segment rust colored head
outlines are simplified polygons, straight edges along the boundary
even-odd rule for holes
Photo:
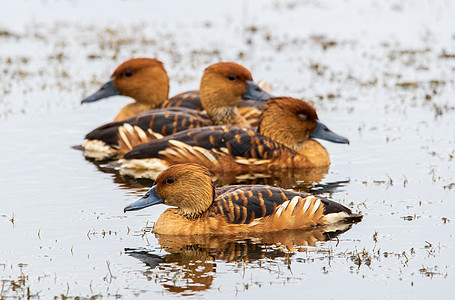
[[[201,103],[211,117],[217,114],[219,115],[221,110],[225,109],[226,114],[233,113],[230,109],[234,108],[241,103],[247,100],[265,101],[272,96],[264,91],[254,82],[250,71],[238,64],[233,62],[219,62],[206,68],[201,80],[200,89],[200,93]],[[218,120],[211,119],[215,124],[219,124]]]
[[[278,97],[268,100],[261,119],[258,130],[262,134],[293,149],[300,148],[302,143],[311,138],[317,138],[326,140],[337,143],[350,143],[347,139],[333,132],[320,122],[315,109],[307,101],[289,97]]]
[[[137,103],[147,106],[150,109],[154,108],[161,103],[167,100],[169,89],[169,79],[162,63],[156,59],[144,58],[132,58],[119,65],[112,75],[110,80],[103,85],[100,89],[91,95],[83,99],[81,103],[88,103],[93,102],[117,95],[127,96],[135,99]]]
[[[126,61],[117,67],[112,76],[114,87],[119,91],[121,95],[128,96],[134,98],[137,102],[147,104],[152,104],[154,107],[163,102],[167,99],[169,91],[169,79],[163,64],[159,60],[147,58],[134,58]]]
[[[153,187],[147,192],[145,196],[138,201],[131,204],[125,208],[125,211],[136,210],[144,208],[153,205],[162,203],[167,205],[177,207],[186,216],[192,218],[198,217],[208,209],[212,204],[214,197],[214,188],[209,170],[207,168],[194,164],[178,164],[170,167],[160,173],[156,179]]]
[[[289,147],[291,147],[296,144],[301,143],[308,139],[311,133],[316,129],[318,117],[315,109],[308,103],[299,99],[288,97],[276,97],[268,100],[259,124],[259,132],[268,137]]]

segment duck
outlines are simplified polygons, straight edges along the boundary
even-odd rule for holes
[[[262,103],[273,96],[262,90],[254,81],[250,71],[244,67],[234,62],[218,62],[206,68],[201,79],[199,96],[192,92],[184,93],[176,96],[175,101],[185,102],[189,98],[193,99],[198,98],[206,112],[202,112],[192,109],[172,106],[153,110],[131,117],[125,120],[108,123],[97,128],[86,135],[86,142],[81,146],[87,151],[86,155],[102,153],[101,157],[107,157],[130,151],[133,147],[151,140],[188,129],[214,125],[231,125],[250,126],[249,121],[238,113],[237,106],[248,101]],[[252,109],[256,110],[257,106],[251,105]]]
[[[235,126],[213,126],[190,129],[136,146],[119,160],[117,166],[124,174],[128,175],[128,169],[148,169],[161,171],[172,165],[182,163],[196,163],[204,166],[218,174],[229,172],[260,172],[285,169],[326,167],[330,165],[330,159],[327,149],[314,139],[321,139],[336,143],[349,144],[348,139],[332,131],[323,123],[319,119],[314,107],[306,101],[290,97],[275,97],[267,100],[258,128]]]
[[[284,230],[309,228],[320,225],[326,225],[339,222],[357,222],[362,219],[362,215],[353,213],[350,209],[338,203],[324,198],[275,187],[260,185],[232,185],[215,189],[212,182],[210,171],[205,167],[195,164],[178,164],[168,168],[159,174],[150,190],[141,198],[125,207],[124,212],[138,210],[158,204],[165,204],[173,207],[166,210],[162,213],[154,225],[153,232],[165,235],[198,235],[207,234],[216,235],[261,232],[274,232]]]
[[[127,96],[132,98],[136,101],[128,104],[121,109],[114,119],[114,121],[120,121],[149,110],[157,108],[163,103],[167,101],[169,90],[169,79],[163,63],[157,59],[140,57],[130,59],[124,62],[117,67],[111,76],[110,80],[103,84],[100,89],[82,100],[81,104],[94,102],[99,100],[118,95]]]

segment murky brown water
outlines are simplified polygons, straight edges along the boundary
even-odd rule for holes
[[[151,3],[139,1],[101,1],[94,3],[75,1],[20,1],[0,3],[0,125],[1,206],[0,211],[0,298],[63,298],[68,297],[137,298],[190,296],[194,298],[313,297],[344,299],[424,299],[451,296],[454,268],[455,174],[454,170],[455,140],[455,5],[447,1],[426,2],[404,1],[345,1],[341,3],[327,3],[323,1],[198,1],[172,1],[157,8]],[[151,226],[166,207],[156,207],[125,215],[122,208],[147,190],[152,182],[124,177],[104,165],[92,163],[71,147],[80,144],[85,133],[96,126],[110,120],[128,100],[119,97],[90,105],[80,106],[80,99],[100,86],[119,63],[133,56],[157,57],[164,62],[171,79],[171,94],[196,88],[204,67],[220,60],[235,60],[250,69],[256,80],[263,79],[272,84],[274,94],[310,99],[317,109],[320,119],[332,129],[350,139],[350,146],[324,143],[333,159],[330,168],[312,173],[285,173],[273,178],[240,179],[247,183],[264,183],[313,192],[329,197],[365,215],[363,222],[337,231],[323,229],[234,238],[172,239],[151,234]],[[217,184],[227,184],[236,178],[218,178]]]

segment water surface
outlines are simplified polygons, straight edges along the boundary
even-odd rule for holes
[[[153,296],[231,299],[257,297],[315,297],[343,299],[422,299],[450,296],[454,270],[454,203],[455,107],[454,96],[455,46],[455,6],[447,1],[349,1],[329,3],[322,1],[198,1],[171,1],[157,5],[143,1],[19,1],[0,3],[0,103],[1,165],[0,260],[1,296],[7,299],[31,297],[46,299],[55,297],[144,298]],[[155,207],[125,215],[122,208],[144,193],[152,182],[125,177],[89,160],[71,147],[81,143],[86,132],[110,120],[130,100],[120,97],[81,107],[80,100],[107,80],[116,65],[133,56],[156,57],[164,62],[171,79],[171,95],[196,87],[205,67],[220,60],[237,61],[251,70],[256,80],[262,79],[272,84],[274,95],[286,95],[308,99],[314,104],[321,120],[333,130],[349,138],[350,146],[324,143],[331,155],[332,165],[311,178],[303,174],[286,174],[282,177],[253,181],[313,192],[329,197],[365,215],[361,223],[326,234],[319,229],[256,237],[238,237],[234,239],[178,240],[156,236],[149,231],[165,207]]]

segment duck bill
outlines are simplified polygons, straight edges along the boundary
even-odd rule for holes
[[[274,96],[264,91],[258,84],[253,81],[248,80],[247,83],[247,88],[246,92],[242,95],[242,98],[246,100],[249,99],[259,101],[264,101],[264,102],[270,98],[274,97]]]
[[[120,93],[115,87],[112,79],[107,82],[97,91],[91,95],[87,97],[81,101],[81,104],[86,103],[94,102],[105,98],[113,96],[120,95]]]
[[[310,138],[316,138],[325,140],[336,143],[349,144],[349,140],[346,138],[333,132],[324,124],[317,120],[317,126],[315,130],[310,134]]]
[[[156,187],[157,186],[153,186],[144,196],[137,201],[134,202],[130,204],[124,208],[124,212],[129,211],[139,210],[144,208],[158,204],[160,204],[164,203],[164,199],[160,198],[157,194],[155,189]]]

